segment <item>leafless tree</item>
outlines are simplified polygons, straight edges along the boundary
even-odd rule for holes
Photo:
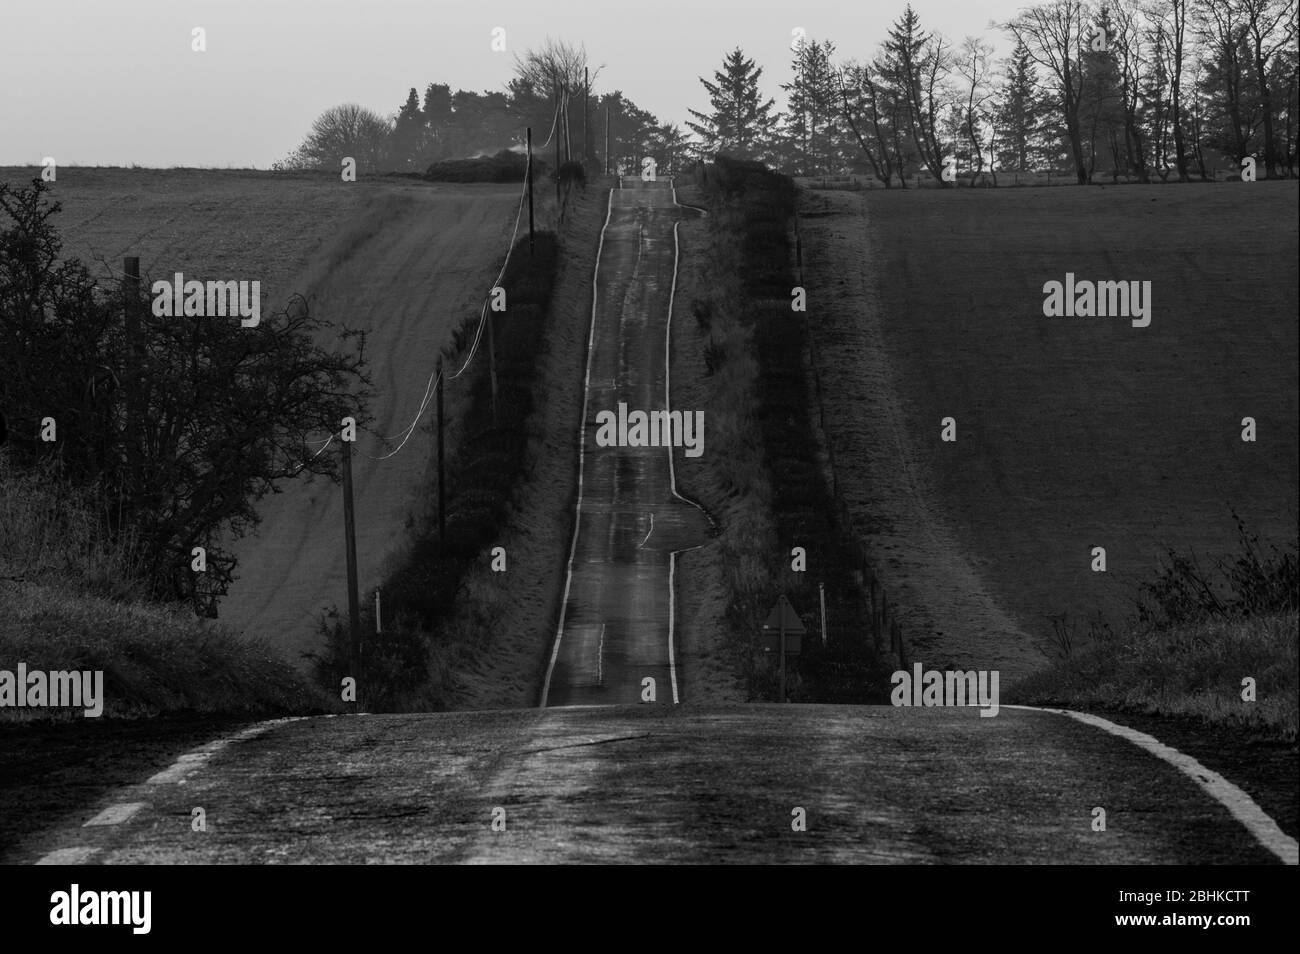
[[[1269,78],[1270,65],[1275,56],[1295,42],[1297,34],[1297,0],[1228,0],[1239,6],[1255,73],[1263,119],[1264,161],[1270,178],[1280,175],[1280,164],[1274,127],[1274,110],[1272,85]]]
[[[296,153],[303,164],[312,167],[337,169],[345,156],[355,159],[358,172],[372,172],[382,170],[387,162],[392,125],[391,121],[366,108],[354,103],[345,103],[329,108],[316,119],[307,137]]]
[[[981,133],[992,121],[992,104],[996,91],[991,81],[993,48],[990,44],[974,36],[967,36],[954,56],[954,71],[962,82],[959,91],[961,98],[957,104],[960,120],[961,133],[965,136],[977,161],[971,172],[972,187],[984,169],[985,162]]]
[[[1054,88],[1058,108],[1064,122],[1079,185],[1088,183],[1088,171],[1080,123],[1080,109],[1083,91],[1082,76],[1083,53],[1090,39],[1091,25],[1091,8],[1081,0],[1050,0],[1050,2],[1027,8],[1018,16],[1003,26],[1017,41],[1025,44],[1036,64],[1046,69],[1047,80]]]

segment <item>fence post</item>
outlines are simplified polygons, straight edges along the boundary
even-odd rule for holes
[[[871,633],[873,644],[878,649],[880,644],[879,621],[880,617],[879,608],[879,585],[873,573],[870,580],[870,595],[871,605],[870,609]]]
[[[890,621],[888,599],[883,584],[880,587],[880,630],[879,630],[882,642]],[[879,641],[876,648],[880,648],[880,643]]]
[[[825,586],[823,582],[819,584],[819,590],[821,614],[821,625],[822,645],[824,649],[827,645],[826,606],[825,601]]]

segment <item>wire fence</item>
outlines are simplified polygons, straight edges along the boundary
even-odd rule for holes
[[[820,374],[821,356],[812,320],[806,320],[806,328],[808,337],[818,425],[830,470],[832,498],[837,522],[847,538],[855,574],[860,580],[868,607],[868,618],[865,630],[861,632],[861,639],[869,638],[877,651],[883,651],[888,639],[888,651],[897,657],[900,669],[907,669],[907,655],[898,607],[890,600],[865,543],[867,536],[859,527],[840,485],[834,444],[826,428],[823,387]],[[794,224],[797,274],[800,287],[804,287],[803,240],[797,212]]]

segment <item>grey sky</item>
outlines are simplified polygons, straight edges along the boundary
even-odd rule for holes
[[[707,106],[698,76],[711,76],[726,52],[739,45],[763,67],[764,94],[782,100],[779,84],[789,79],[791,29],[802,27],[812,39],[833,39],[840,57],[870,57],[907,0],[800,0],[794,3],[681,0],[640,4],[577,0],[559,2],[404,0],[285,2],[278,0],[67,0],[45,4],[5,0],[0,19],[0,165],[36,164],[47,154],[62,164],[229,166],[266,167],[298,145],[314,117],[331,105],[352,100],[386,114],[397,111],[409,88],[440,82],[468,90],[500,89],[512,74],[513,54],[552,36],[585,43],[593,64],[606,64],[595,89],[617,89],[665,121],[684,123],[689,109]],[[978,33],[1006,52],[1006,38],[988,24],[1012,16],[1025,0],[919,0],[914,5],[925,27],[957,40]],[[491,29],[504,26],[509,53],[490,51]],[[206,29],[207,52],[191,51],[193,27]]]

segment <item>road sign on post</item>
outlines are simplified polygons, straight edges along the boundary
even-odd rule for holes
[[[763,626],[764,650],[780,652],[781,679],[780,698],[781,703],[786,703],[786,657],[787,653],[798,655],[801,651],[801,638],[805,631],[804,625],[783,593]]]

